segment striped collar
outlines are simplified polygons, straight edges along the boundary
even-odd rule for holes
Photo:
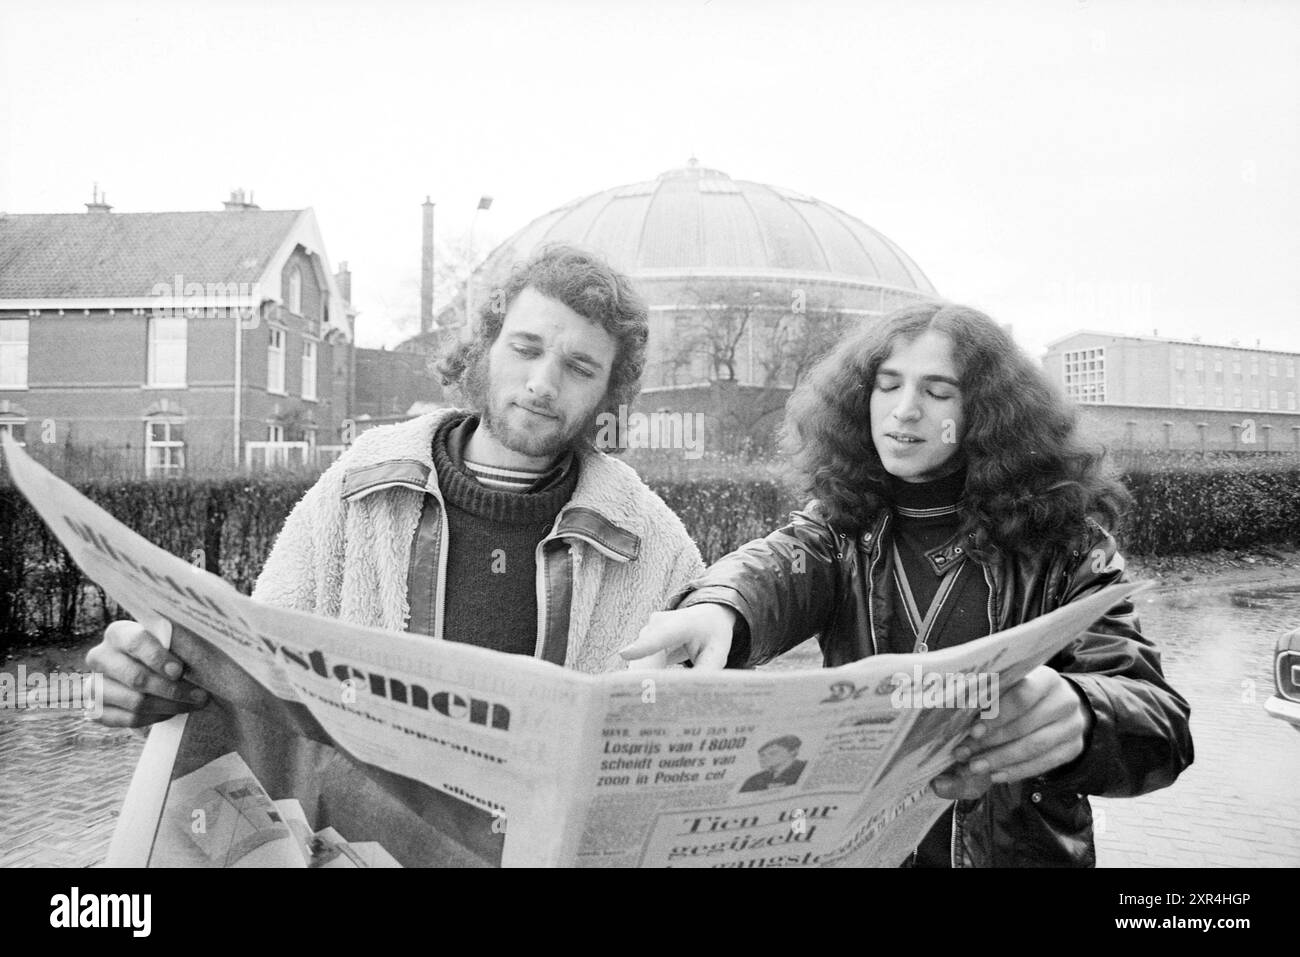
[[[904,517],[921,519],[934,518],[958,514],[960,508],[958,503],[926,508],[897,506],[895,510],[897,514]]]
[[[499,468],[480,464],[464,458],[462,463],[466,470],[481,484],[490,489],[521,493],[526,492],[533,488],[541,477],[547,473],[543,470],[530,471]]]
[[[453,464],[467,473],[485,488],[519,494],[546,491],[558,485],[568,474],[576,461],[572,452],[564,452],[546,469],[535,471],[503,468],[470,462],[464,455],[470,439],[481,421],[477,414],[469,414],[453,427],[446,440],[446,450]]]
[[[616,561],[635,561],[639,557],[646,518],[637,490],[652,494],[628,466],[596,451],[576,455],[574,465],[579,467],[578,483],[568,505],[561,511],[555,534],[584,539]],[[432,439],[438,425],[456,410],[447,409],[429,413],[416,419],[364,433],[341,465],[343,472],[340,493],[342,500],[354,502],[383,490],[397,487],[441,494],[431,456]]]
[[[963,467],[944,477],[927,482],[908,482],[889,476],[886,483],[886,495],[896,513],[906,518],[931,518],[954,514],[963,496],[967,469]]]

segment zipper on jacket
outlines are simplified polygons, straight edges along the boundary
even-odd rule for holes
[[[567,505],[557,513],[548,533],[535,547],[535,583],[537,611],[537,625],[533,657],[540,660],[544,652],[548,614],[546,590],[545,545],[549,542],[566,536],[561,536],[558,532]],[[586,536],[573,536],[591,542]]]
[[[879,654],[874,621],[874,573],[877,561],[884,556],[883,540],[889,521],[889,514],[884,515],[876,532],[873,548],[878,552],[876,556],[868,556],[866,600],[873,655]]]
[[[440,490],[426,488],[426,493],[432,495],[439,504],[441,532],[439,544],[439,553],[436,577],[436,597],[434,617],[434,637],[443,638],[446,580],[450,532],[446,506]]]
[[[990,635],[996,631],[994,599],[995,590],[991,572],[988,566],[982,562],[980,563],[989,591],[989,597],[987,603],[987,613]],[[952,867],[959,868],[957,853],[959,827],[958,804],[954,804],[951,853]],[[992,835],[990,834],[990,848],[992,848]]]
[[[533,643],[533,658],[542,658],[542,649],[546,642],[546,566],[545,545],[550,539],[549,535],[537,543],[537,548],[533,558],[533,565],[536,571],[537,605],[537,639]]]
[[[557,540],[573,540],[585,543],[601,555],[612,561],[619,562],[627,562],[629,558],[614,551],[592,537],[574,531],[562,532],[558,531],[564,514],[563,508],[557,515],[550,533],[539,542],[535,552],[536,582],[538,614],[534,657],[541,659],[544,652],[546,635],[545,631],[549,616],[546,604],[546,583],[544,546],[549,542]],[[578,556],[574,554],[574,578],[576,584]]]
[[[996,631],[994,602],[995,589],[991,573],[987,565],[981,563],[981,567],[989,590],[989,597],[987,603],[987,613],[990,635]]]
[[[958,832],[959,828],[958,815],[958,802],[954,802],[952,816],[950,850],[951,867],[955,869],[959,867],[957,856]]]

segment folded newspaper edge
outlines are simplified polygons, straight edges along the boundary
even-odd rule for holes
[[[298,802],[303,822],[344,866],[482,862],[507,866],[897,866],[948,807],[928,786],[974,723],[996,712],[997,693],[1077,639],[1091,624],[1152,583],[1128,582],[1104,587],[1038,619],[957,647],[918,655],[879,655],[829,670],[701,672],[682,668],[585,675],[544,662],[410,633],[391,632],[255,602],[223,580],[148,542],[29,458],[8,434],[0,437],[13,480],[88,577],[187,662],[187,678],[212,693],[213,705],[154,726],[131,784],[110,851],[110,865],[228,864],[231,851],[189,824],[213,812],[228,843],[256,857],[289,827],[268,803]],[[253,783],[240,788],[212,785],[181,808],[179,780],[221,759],[235,751]],[[363,773],[325,783],[340,754]],[[228,723],[202,730],[212,714]]]

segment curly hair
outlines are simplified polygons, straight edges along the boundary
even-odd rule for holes
[[[606,331],[615,341],[616,351],[604,399],[593,415],[582,441],[591,446],[606,412],[616,419],[620,405],[630,406],[638,394],[645,364],[648,333],[648,306],[626,276],[613,269],[598,255],[568,244],[554,243],[540,247],[528,261],[515,264],[505,282],[485,297],[469,340],[451,345],[436,365],[445,385],[458,385],[465,400],[476,411],[483,412],[487,403],[487,357],[504,324],[506,312],[525,287],[559,301]]]
[[[857,530],[867,527],[889,500],[889,479],[871,437],[870,404],[877,371],[899,340],[910,342],[929,330],[949,337],[960,380],[965,429],[958,448],[967,468],[961,508],[963,533],[975,536],[969,551],[984,560],[995,560],[1002,551],[1024,553],[1069,542],[1083,532],[1090,516],[1115,524],[1129,500],[1124,488],[1101,472],[1104,451],[1087,448],[1076,435],[1077,413],[1046,376],[1016,345],[1009,334],[986,315],[967,307],[939,301],[907,306],[854,331],[818,363],[788,401],[782,433],[783,448],[791,457],[791,473],[802,492],[818,500],[832,522]]]

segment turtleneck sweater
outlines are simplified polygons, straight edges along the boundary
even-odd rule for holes
[[[917,629],[910,624],[904,590],[910,591],[916,609],[923,618],[936,600],[948,576],[955,578],[950,590],[941,599],[926,644],[928,650],[951,647],[988,634],[987,604],[989,588],[980,567],[966,558],[962,542],[953,542],[961,523],[959,508],[965,481],[965,469],[931,482],[910,483],[891,478],[886,490],[893,511],[893,541],[901,560],[902,574],[898,574],[891,560],[891,614],[888,628],[882,649],[892,653],[910,653],[919,650]]]
[[[438,481],[445,503],[450,538],[445,585],[444,638],[508,653],[533,655],[537,644],[536,546],[550,530],[558,513],[572,496],[578,477],[577,461],[563,461],[537,484],[542,487],[527,493],[505,491],[484,487],[464,464],[463,449],[476,423],[471,419],[452,416],[435,433],[432,452]],[[413,583],[411,630],[431,629],[434,613],[436,574],[425,574]],[[430,496],[424,509],[437,507]]]

